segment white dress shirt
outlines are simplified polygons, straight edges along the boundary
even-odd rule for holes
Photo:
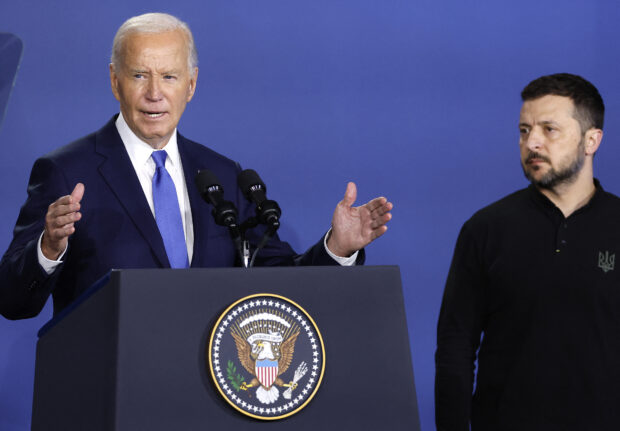
[[[156,167],[155,163],[151,156],[154,150],[151,146],[138,138],[128,126],[121,113],[117,118],[116,126],[133,166],[153,215],[155,217],[152,189],[152,182]],[[194,234],[191,211],[188,193],[177,143],[177,133],[176,128],[169,141],[163,149],[167,154],[165,166],[175,185],[180,210],[182,218],[189,263],[191,264],[193,254]]]

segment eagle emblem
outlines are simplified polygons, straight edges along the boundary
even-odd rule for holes
[[[257,386],[256,397],[262,404],[270,404],[276,401],[279,396],[278,387],[287,387],[294,391],[298,383],[292,381],[285,383],[279,376],[287,371],[293,359],[295,344],[300,331],[297,325],[288,322],[280,316],[267,312],[251,314],[231,329],[231,334],[235,341],[237,349],[239,362],[253,377],[249,383],[243,382],[241,387],[244,391]]]
[[[233,407],[247,415],[262,419],[276,419],[289,416],[304,407],[316,393],[324,372],[324,350],[322,338],[314,322],[301,307],[284,297],[267,294],[260,294],[241,299],[227,309],[216,323],[209,345],[209,363],[214,380],[220,392]]]

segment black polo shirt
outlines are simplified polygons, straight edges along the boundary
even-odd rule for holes
[[[589,203],[566,218],[556,206],[533,186],[516,192],[481,210],[465,223],[459,236],[445,289],[438,327],[438,348],[436,354],[436,417],[438,430],[467,430],[470,416],[473,430],[546,430],[613,430],[620,431],[620,260],[616,265],[616,256],[620,257],[620,198],[605,192],[596,180],[596,191]],[[478,372],[475,391],[472,399],[474,362],[478,348]]]

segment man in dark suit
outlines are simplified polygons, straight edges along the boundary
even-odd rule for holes
[[[0,312],[10,320],[38,315],[51,293],[54,301],[54,314],[62,310],[94,282],[113,268],[174,267],[225,267],[235,265],[236,252],[225,228],[215,224],[192,179],[198,170],[209,169],[220,179],[228,198],[238,207],[243,220],[252,210],[237,188],[238,164],[180,135],[176,128],[187,103],[195,92],[198,73],[196,53],[191,32],[186,24],[167,14],[146,14],[126,20],[115,36],[110,72],[112,90],[120,105],[120,114],[114,117],[100,130],[35,161],[28,188],[28,198],[21,210],[12,241],[0,264]],[[362,263],[363,255],[357,252],[386,231],[392,205],[381,196],[360,207],[352,207],[356,196],[355,184],[349,183],[343,200],[335,208],[330,233],[303,255],[296,255],[289,245],[275,236],[261,252],[256,262],[262,265],[317,265]],[[259,230],[248,234],[254,245],[263,233]]]

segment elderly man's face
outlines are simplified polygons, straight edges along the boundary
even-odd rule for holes
[[[196,87],[197,67],[192,72],[188,68],[188,51],[186,38],[181,30],[160,33],[140,33],[130,34],[124,42],[121,63],[116,71],[112,64],[110,68],[111,87],[116,98],[120,103],[120,108],[124,118],[131,129],[138,137],[156,149],[163,148],[168,142],[181,117],[186,105],[192,98]]]

